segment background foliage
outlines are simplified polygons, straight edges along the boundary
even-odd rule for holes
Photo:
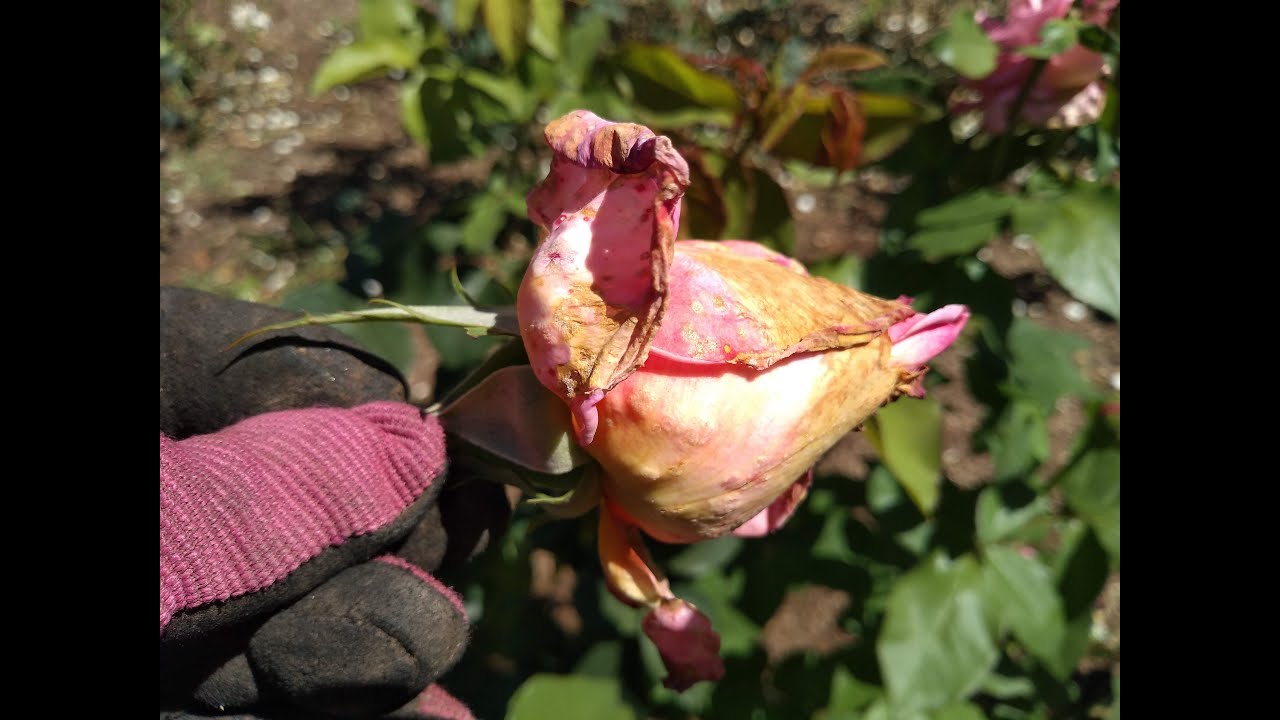
[[[920,308],[965,302],[975,313],[961,345],[936,364],[928,399],[893,403],[839,449],[847,461],[823,461],[810,498],[781,532],[767,538],[652,547],[678,592],[705,610],[722,636],[728,675],[679,695],[664,688],[658,651],[639,631],[640,616],[603,589],[591,521],[550,522],[521,504],[506,536],[450,582],[463,591],[476,628],[470,651],[444,683],[485,718],[978,718],[1119,717],[1119,377],[1100,378],[1077,361],[1101,337],[1119,337],[1119,14],[1106,26],[1056,22],[1024,54],[1044,61],[1082,41],[1108,57],[1107,109],[1095,122],[1055,131],[1019,123],[997,135],[947,108],[961,80],[987,74],[998,56],[967,5],[867,3],[852,11],[816,3],[564,3],[553,0],[457,0],[426,5],[403,0],[363,0],[339,44],[309,78],[317,97],[380,82],[404,132],[426,152],[429,168],[464,168],[435,193],[429,212],[360,213],[362,199],[338,190],[323,197],[332,222],[322,233],[300,214],[269,250],[305,264],[323,250],[332,260],[259,297],[315,312],[363,307],[371,295],[411,304],[509,304],[537,235],[522,201],[550,160],[540,137],[544,122],[580,106],[612,119],[644,123],[674,139],[693,169],[682,236],[757,239],[806,261],[813,272],[879,295],[912,295]],[[225,71],[229,32],[185,20],[188,4],[161,3],[162,193],[166,136],[194,145],[206,129],[201,73]],[[822,248],[796,227],[824,203],[862,197],[876,186],[875,246]],[[437,398],[494,351],[497,340],[431,327]],[[399,325],[362,325],[350,331],[411,375],[421,370],[422,340]],[[1094,330],[1076,333],[1044,312],[1048,297],[1061,299],[1055,309]],[[454,472],[466,479],[493,480],[489,467],[460,462]],[[946,421],[966,407],[974,419],[958,436]],[[1008,267],[1014,256],[1033,258],[1031,270]],[[241,3],[240,24],[263,24]],[[948,453],[982,460],[975,466],[945,460]],[[218,279],[193,279],[188,284],[233,288]],[[887,16],[911,31],[886,34]]]

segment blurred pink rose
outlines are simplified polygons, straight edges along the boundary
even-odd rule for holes
[[[807,494],[811,467],[832,445],[886,403],[903,394],[921,395],[926,362],[952,344],[970,316],[966,307],[952,304],[926,315],[913,310],[908,302],[878,298],[808,274],[801,264],[751,241],[674,241],[689,168],[668,140],[639,125],[609,122],[585,111],[576,111],[549,124],[544,133],[555,154],[549,175],[528,197],[529,216],[548,232],[538,247],[519,290],[517,306],[523,340],[535,375],[570,406],[578,441],[600,466],[600,554],[610,588],[623,601],[652,608],[642,627],[660,651],[670,673],[667,685],[677,689],[722,675],[718,637],[694,606],[675,597],[643,547],[640,530],[664,542],[693,542],[732,533],[755,538],[781,526]]]
[[[1010,0],[1005,18],[999,21],[979,11],[976,18],[988,36],[1000,49],[995,70],[981,80],[964,80],[961,87],[971,96],[952,102],[952,111],[958,113],[976,109],[983,110],[983,127],[990,133],[1003,133],[1007,129],[1009,114],[1018,94],[1033,70],[1036,61],[1017,53],[1018,48],[1040,44],[1040,31],[1048,21],[1066,17],[1072,6],[1072,0]],[[1020,110],[1019,119],[1032,125],[1054,128],[1076,127],[1096,121],[1103,111],[1105,91],[1100,80],[1105,65],[1103,56],[1078,45],[1050,59],[1028,93]],[[1119,0],[1095,0],[1084,4],[1083,19],[1088,22],[1105,25]]]

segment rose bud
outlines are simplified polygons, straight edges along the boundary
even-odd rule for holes
[[[719,678],[718,638],[696,608],[674,597],[644,550],[639,530],[665,542],[690,543],[727,534],[758,537],[781,527],[807,493],[813,464],[834,444],[882,406],[903,394],[921,395],[925,363],[954,342],[970,315],[964,306],[950,305],[928,314],[916,313],[905,299],[885,300],[809,274],[800,263],[753,242],[675,241],[680,200],[689,181],[687,165],[667,140],[638,125],[611,123],[583,110],[550,123],[545,134],[555,154],[548,178],[528,195],[529,215],[548,232],[535,253],[518,293],[517,310],[523,339],[536,377],[570,406],[578,441],[599,464],[601,559],[611,591],[628,603],[654,608],[643,624],[671,672],[667,685],[681,689],[697,680]]]

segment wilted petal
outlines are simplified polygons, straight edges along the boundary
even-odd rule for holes
[[[865,344],[912,311],[904,304],[871,296],[825,279],[808,276],[800,264],[753,242],[738,241],[727,242],[683,241],[676,244],[669,285],[670,293],[663,321],[654,340],[653,349],[669,357],[696,362],[731,363],[762,369],[797,353],[847,348]]]
[[[918,314],[896,324],[889,329],[889,336],[893,344],[890,357],[894,365],[909,368],[920,367],[942,352],[953,343],[963,329],[971,314],[965,305],[951,304],[927,314]]]
[[[748,538],[762,537],[775,531],[784,525],[807,496],[813,477],[813,471],[811,467],[805,474],[788,488],[766,508],[744,524],[735,529],[732,534],[739,537]]]
[[[627,521],[625,514],[606,500],[599,508],[598,549],[608,588],[619,600],[632,606],[647,605],[653,608],[642,622],[643,630],[658,648],[669,674],[663,684],[680,692],[701,680],[718,680],[724,675],[724,666],[719,656],[720,638],[712,629],[709,620],[691,604],[675,597],[645,547],[638,528]]]
[[[600,504],[597,546],[607,586],[619,600],[634,607],[641,605],[651,605],[674,598],[667,581],[657,569],[643,542],[638,528],[621,517],[607,500]]]
[[[639,125],[608,122],[588,112],[576,111],[547,125],[545,139],[556,153],[548,177],[528,194],[529,216],[548,232],[531,261],[516,302],[522,335],[538,380],[568,401],[612,388],[643,362],[666,303],[668,273],[678,221],[680,199],[688,183],[688,167],[668,140]],[[591,426],[590,401],[578,413],[583,431]]]
[[[719,635],[711,628],[709,619],[688,602],[676,599],[663,602],[646,616],[641,625],[645,633],[657,647],[669,674],[663,681],[665,687],[682,692],[700,680],[717,681],[725,675],[725,669],[719,653],[721,643]]]

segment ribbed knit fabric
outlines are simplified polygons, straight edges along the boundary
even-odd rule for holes
[[[259,590],[281,579],[326,548],[388,524],[419,496],[445,467],[444,433],[434,416],[423,417],[417,408],[403,403],[377,402],[350,409],[327,408],[283,411],[255,416],[215,433],[175,441],[160,435],[160,635],[175,613]]]

